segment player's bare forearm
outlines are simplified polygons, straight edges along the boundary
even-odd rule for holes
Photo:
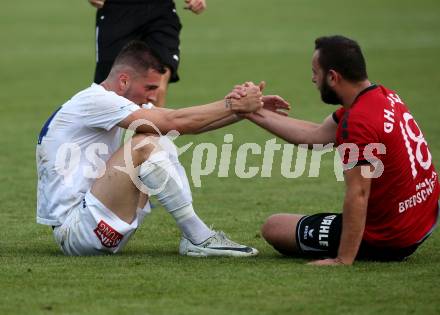
[[[342,232],[337,257],[313,261],[309,263],[310,265],[321,266],[328,266],[349,265],[353,264],[359,249],[362,240],[365,227],[366,218],[369,194],[371,183],[371,179],[363,177],[361,173],[361,165],[349,170],[344,173],[347,188],[344,202],[342,220]]]
[[[354,261],[361,243],[365,225],[367,202],[362,194],[355,196],[347,196],[344,203],[343,220],[342,226],[343,225],[339,249],[337,258],[345,265],[351,265]]]
[[[243,119],[243,117],[241,117],[235,114],[232,114],[225,118],[216,121],[203,127],[195,132],[193,133],[197,134],[214,130],[230,125],[239,121]]]
[[[171,116],[170,121],[176,121],[179,125],[179,119],[183,121],[177,130],[181,133],[199,133],[203,131],[216,129],[238,121],[236,113],[248,112],[248,113],[256,111],[262,107],[261,96],[261,92],[255,87],[252,93],[248,93],[248,96],[239,100],[222,100],[211,104],[187,108],[175,111],[170,113]],[[210,112],[213,106],[216,106],[221,111],[212,116]],[[187,122],[188,118],[193,120]]]
[[[197,133],[201,129],[219,120],[226,118],[232,114],[231,109],[227,108],[224,99],[210,104],[180,109],[169,113],[166,119],[175,123],[176,130],[183,134],[193,133]]]
[[[351,265],[354,261],[359,249],[362,239],[364,231],[367,213],[368,201],[371,183],[371,179],[363,177],[361,173],[361,165],[345,172],[346,182],[347,186],[343,209],[343,214],[342,231],[339,249],[337,259],[345,265]]]
[[[157,108],[155,110],[141,109],[133,113],[117,125],[123,128],[129,128],[132,124],[137,122],[142,123],[140,126],[136,126],[136,132],[141,133],[157,133],[157,129],[163,134],[175,129],[181,134],[193,133],[202,128],[220,119],[230,116],[232,112],[231,109],[226,107],[223,99],[209,104],[173,110]]]
[[[163,134],[175,129],[181,134],[197,133],[197,131],[215,122],[226,118],[236,113],[249,113],[259,110],[263,105],[261,99],[261,93],[257,87],[250,87],[246,97],[239,100],[232,100],[228,101],[224,100],[217,101],[209,104],[173,110],[156,108],[155,110],[141,109],[134,112],[117,125],[123,128],[129,128],[135,122],[144,122],[140,125],[136,126],[136,132],[141,133],[158,133],[157,129]]]
[[[310,148],[314,144],[326,144],[334,141],[336,129],[336,123],[327,133],[327,126],[325,125],[297,119],[280,115],[268,110],[263,109],[255,113],[247,116],[247,118],[263,128],[290,143],[297,144],[308,144]]]
[[[248,116],[248,119],[270,132],[283,139],[291,143],[298,144],[306,144],[308,141],[307,136],[309,132],[318,127],[318,126],[306,124],[289,117],[284,117],[276,114],[270,111],[264,109],[256,113]]]

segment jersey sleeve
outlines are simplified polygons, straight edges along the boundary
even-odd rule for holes
[[[94,96],[93,101],[88,104],[87,106],[84,124],[89,127],[102,128],[109,131],[111,129],[128,116],[134,112],[140,109],[140,107],[127,99],[114,93],[105,93]]]
[[[341,118],[341,130],[338,149],[339,153],[344,164],[352,167],[356,165],[368,164],[379,158],[377,150],[379,143],[379,135],[373,121],[362,114],[346,112]]]
[[[336,124],[340,124],[339,123],[341,120],[343,116],[345,111],[344,107],[340,107],[339,109],[334,112],[333,111],[332,117]]]

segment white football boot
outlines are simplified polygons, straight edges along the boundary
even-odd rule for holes
[[[254,248],[239,244],[234,242],[227,237],[223,231],[215,231],[215,234],[200,244],[196,245],[186,238],[182,237],[179,248],[179,253],[183,255],[195,257],[222,256],[244,257],[255,256],[258,254],[258,250]]]

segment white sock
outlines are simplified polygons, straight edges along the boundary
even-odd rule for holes
[[[200,219],[194,211],[192,204],[191,204],[171,212],[171,213],[176,220],[178,226],[185,238],[189,239],[193,244],[199,244],[203,242],[216,233],[208,228],[204,222]]]
[[[145,186],[149,193],[149,195],[155,195],[160,203],[170,212],[192,203],[192,197],[185,190],[180,176],[173,162],[168,157],[167,152],[162,151],[152,155],[149,159],[141,164],[139,171],[139,177]]]
[[[189,239],[194,244],[199,244],[214,234],[199,217],[195,214],[192,204],[192,199],[186,175],[182,168],[175,167],[180,164],[177,160],[173,161],[169,159],[167,153],[163,151],[153,155],[140,166],[139,177],[144,184],[152,190],[157,190],[155,194],[158,200],[173,217],[185,237]],[[157,189],[162,186],[164,189]]]

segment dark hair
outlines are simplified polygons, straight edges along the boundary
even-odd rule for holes
[[[141,41],[137,40],[133,40],[126,44],[119,53],[114,62],[113,67],[120,65],[124,65],[132,67],[136,72],[142,72],[146,71],[150,69],[154,69],[161,74],[165,74],[165,69],[163,65],[158,57],[151,49],[147,44]]]
[[[341,74],[344,79],[354,82],[362,81],[367,79],[366,63],[359,45],[356,41],[339,35],[331,36],[320,37],[315,40],[315,50],[319,50],[319,55],[318,62],[326,74],[329,70],[333,70]]]

